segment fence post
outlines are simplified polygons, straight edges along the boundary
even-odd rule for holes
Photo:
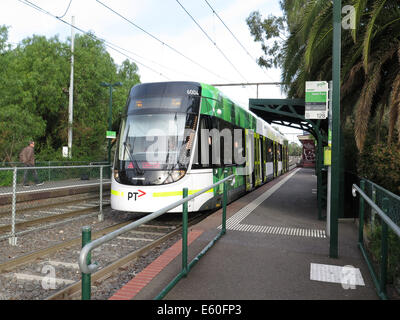
[[[188,202],[184,202],[186,203],[183,203],[182,224],[182,229],[183,227],[182,234],[182,271],[184,276],[186,276],[188,272],[187,254],[188,254],[187,242],[188,232]],[[186,198],[188,195],[188,188],[183,188],[183,198]]]
[[[99,206],[99,210],[98,221],[101,222],[104,220],[103,209],[102,202],[103,192],[103,166],[100,166],[100,191]]]
[[[376,223],[375,221],[377,212],[372,208],[371,209],[371,230],[374,230],[376,225]],[[376,204],[376,190],[374,185],[372,183],[371,188],[371,197],[372,201]]]
[[[11,236],[9,239],[9,244],[13,246],[16,246],[17,244],[17,238],[15,235],[15,230],[16,210],[16,194],[17,174],[17,167],[14,167],[13,172],[13,182],[12,193],[12,204],[11,231]]]
[[[228,185],[226,180],[223,184],[223,201],[222,220],[222,228],[221,233],[224,234],[226,233],[226,215],[227,197],[227,191]],[[225,172],[224,170],[224,178],[226,178],[227,174],[226,170]]]
[[[81,290],[82,300],[90,300],[91,298],[91,274],[88,274],[82,273]],[[82,248],[87,244],[91,242],[91,227],[89,226],[84,226],[82,229]],[[91,261],[91,253],[89,253],[87,257],[87,264],[90,265]]]
[[[386,285],[387,275],[388,253],[388,225],[381,219],[382,228],[381,241],[381,256],[380,279],[380,293],[386,296]],[[389,204],[389,200],[388,198],[384,198],[382,202],[382,209],[386,215],[388,212]]]
[[[359,240],[359,244],[363,244],[363,236],[364,218],[364,200],[362,196],[359,196]],[[361,180],[360,183],[360,187],[363,192],[365,192],[365,180]]]

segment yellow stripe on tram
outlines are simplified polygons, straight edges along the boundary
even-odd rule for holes
[[[114,195],[119,196],[123,196],[124,194],[125,193],[121,192],[115,190],[111,190],[111,194]]]
[[[153,193],[153,197],[162,197],[179,196],[183,196],[183,191],[172,191],[168,192],[157,192]],[[191,195],[198,192],[202,190],[203,189],[199,189],[197,190],[189,190],[189,195]],[[204,193],[209,193],[213,192],[213,189],[211,189],[207,191]]]

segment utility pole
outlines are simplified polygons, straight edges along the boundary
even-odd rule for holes
[[[333,77],[332,84],[332,151],[331,178],[331,194],[330,241],[330,258],[338,258],[338,219],[340,208],[340,190],[341,160],[341,145],[340,132],[341,128],[340,123],[340,92],[341,54],[341,24],[342,0],[333,0],[333,56],[332,73]]]
[[[109,89],[109,104],[108,123],[108,130],[111,131],[112,129],[112,99],[113,87],[122,86],[122,82],[117,82],[113,84],[105,82],[101,82],[100,85],[104,87],[108,87]],[[108,140],[108,160],[110,164],[111,162],[111,142],[109,138]]]
[[[74,19],[75,21],[74,16],[72,16],[71,21],[71,70],[70,77],[69,98],[69,106],[68,111],[69,115],[68,122],[68,157],[71,158],[72,156],[72,140],[73,118],[73,93],[74,71]]]

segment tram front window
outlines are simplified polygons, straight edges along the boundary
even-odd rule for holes
[[[174,182],[180,179],[186,171],[188,163],[188,156],[191,153],[186,150],[187,134],[185,127],[191,115],[182,113],[163,113],[159,114],[137,114],[129,115],[122,121],[115,169],[118,171],[118,180],[122,183],[136,185],[146,185],[165,184]]]

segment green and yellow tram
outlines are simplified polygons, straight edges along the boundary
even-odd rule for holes
[[[121,123],[114,161],[111,191],[111,205],[114,210],[133,212],[153,212],[182,198],[182,189],[186,187],[192,194],[220,180],[226,175],[235,174],[235,178],[228,192],[228,201],[232,201],[247,192],[288,171],[288,142],[286,138],[257,116],[234,103],[217,89],[209,85],[195,82],[163,82],[139,84],[131,89]],[[188,203],[189,211],[209,210],[220,206],[222,199],[222,185],[198,197]],[[182,208],[176,208],[170,212],[179,212]]]

